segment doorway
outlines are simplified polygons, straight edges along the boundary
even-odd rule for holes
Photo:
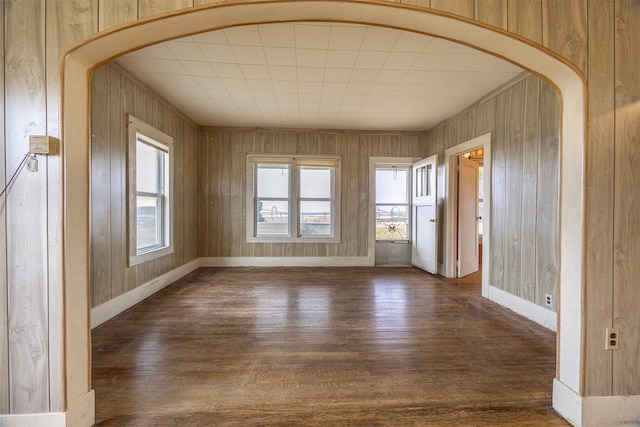
[[[88,228],[77,224],[88,224],[88,136],[87,113],[90,70],[122,53],[163,40],[221,27],[268,20],[276,16],[281,20],[326,19],[347,20],[392,26],[418,32],[433,34],[483,49],[490,53],[507,58],[543,76],[554,84],[562,98],[562,132],[560,238],[561,275],[559,280],[560,298],[567,294],[560,317],[562,332],[559,336],[558,372],[553,397],[562,393],[567,397],[579,396],[583,359],[582,355],[583,307],[583,251],[574,249],[583,247],[584,197],[583,183],[585,140],[585,90],[581,75],[561,58],[552,55],[538,45],[473,22],[400,4],[362,3],[345,4],[341,9],[332,2],[299,2],[285,3],[225,3],[190,9],[106,31],[72,47],[64,54],[65,62],[60,80],[62,88],[61,132],[65,148],[63,152],[64,164],[63,191],[65,202],[62,220],[64,237],[63,264],[64,296],[67,302],[64,314],[65,348],[65,366],[77,367],[64,380],[68,400],[73,403],[86,393],[89,385],[88,318],[87,254]],[[554,408],[565,414],[569,410],[567,401],[554,401]],[[485,267],[483,271],[483,296],[487,284]],[[484,255],[488,253],[487,240],[483,242]],[[488,235],[488,222],[484,221],[484,231]]]
[[[468,242],[472,238],[477,237],[478,242],[466,246],[472,248],[477,248],[478,264],[481,259],[488,260],[490,252],[491,184],[491,133],[483,135],[453,147],[445,151],[445,201],[445,234],[444,238],[445,244],[445,276],[450,278],[459,277],[459,270],[458,266],[461,237],[464,242]],[[476,197],[475,205],[478,209],[478,213],[471,215],[473,219],[473,226],[467,226],[463,236],[459,236],[459,203],[458,194],[459,182],[458,169],[459,157],[469,153],[475,152],[474,157],[478,157],[479,150],[482,150],[482,190],[478,189],[478,194],[482,194],[482,206],[478,204],[480,197]],[[485,267],[481,269],[482,275],[482,295],[487,298],[489,289],[489,263],[485,263]],[[476,235],[469,236],[469,229],[478,231]],[[480,245],[480,228],[482,232],[481,248]],[[478,163],[478,158],[473,161]]]

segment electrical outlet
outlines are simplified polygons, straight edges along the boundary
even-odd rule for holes
[[[545,294],[545,304],[550,307],[553,307],[553,298],[551,294]]]
[[[620,338],[619,333],[619,328],[606,328],[606,339],[605,350],[619,350],[619,342]]]

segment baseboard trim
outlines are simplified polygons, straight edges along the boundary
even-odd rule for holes
[[[201,267],[344,267],[367,266],[373,266],[372,262],[369,257],[209,257],[205,258],[200,258]]]
[[[529,319],[552,331],[557,332],[557,313],[506,292],[493,286],[489,286],[488,299],[498,304],[515,312],[520,315]]]
[[[640,395],[620,396],[592,396],[584,397],[580,396],[573,390],[557,379],[553,381],[553,408],[562,416],[575,427],[623,427],[640,425]]]
[[[33,414],[4,414],[0,415],[0,427],[39,427],[43,426],[52,427],[90,427],[94,425],[95,421],[95,394],[92,389],[79,400],[66,412],[39,413]]]
[[[196,259],[142,285],[130,291],[91,309],[91,329],[96,327],[109,320],[166,287],[174,282],[201,267],[201,259]]]
[[[557,379],[553,379],[552,403],[553,407],[563,418],[576,427],[582,426],[582,398],[573,390]]]

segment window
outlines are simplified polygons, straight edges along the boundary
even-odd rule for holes
[[[132,116],[129,116],[129,150],[128,177],[129,201],[128,205],[129,219],[129,266],[135,265],[173,252],[172,239],[172,234],[171,159],[173,139],[165,134]]]
[[[340,216],[339,212],[340,190],[339,180],[340,166],[340,158],[261,156],[251,154],[248,158],[249,185],[247,205],[248,207],[247,240],[251,242],[278,242],[287,241],[310,242],[339,242],[340,232]]]
[[[410,210],[410,166],[406,165],[399,166],[395,165],[378,165],[376,168],[375,180],[376,190],[376,241],[408,241],[410,234],[409,226],[410,226],[409,216]]]

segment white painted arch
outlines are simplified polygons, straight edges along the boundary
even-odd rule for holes
[[[556,88],[561,100],[560,249],[559,289],[560,304],[556,387],[554,389],[554,407],[566,417],[580,409],[556,398],[555,391],[561,389],[576,402],[582,394],[582,368],[583,364],[584,171],[585,170],[586,104],[584,78],[569,62],[533,42],[467,19],[457,18],[449,14],[397,3],[383,3],[375,0],[240,0],[235,2],[223,2],[191,8],[139,20],[94,35],[67,50],[61,69],[61,151],[63,161],[63,276],[65,307],[63,349],[67,408],[79,401],[90,391],[89,295],[88,262],[89,232],[89,77],[95,68],[122,54],[163,41],[236,25],[311,20],[311,21],[332,21],[386,26],[452,40],[500,57],[516,64],[543,78]]]

